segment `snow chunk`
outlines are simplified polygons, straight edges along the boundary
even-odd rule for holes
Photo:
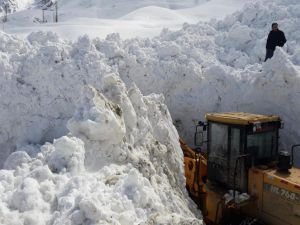
[[[35,179],[40,183],[44,181],[46,181],[50,179],[51,179],[52,173],[49,168],[48,166],[41,166],[35,169],[30,173],[30,177],[34,178]]]
[[[11,201],[11,206],[15,209],[19,210],[21,212],[39,209],[42,210],[46,210],[47,208],[47,204],[43,201],[42,196],[39,190],[40,185],[37,181],[31,178],[26,178],[21,184],[15,192],[14,190]]]
[[[180,48],[176,43],[168,42],[164,42],[163,44],[162,42],[158,49],[158,53],[159,57],[164,58],[168,57],[172,57],[176,56],[180,54]]]
[[[264,69],[265,69],[267,73],[272,72],[272,73],[276,73],[277,75],[285,78],[285,82],[291,81],[292,83],[292,80],[298,77],[299,73],[299,72],[288,58],[286,53],[279,47],[277,47],[275,52],[274,53],[274,57],[267,61],[264,65]]]
[[[52,43],[54,43],[58,42],[59,39],[57,34],[52,32],[47,32],[37,31],[39,32],[34,32],[29,35],[28,37],[28,41],[33,45],[41,45],[46,46]]]
[[[10,170],[14,170],[18,167],[23,165],[21,164],[27,164],[29,163],[31,159],[29,155],[26,152],[22,151],[19,151],[12,153],[6,160],[4,164],[4,169]]]
[[[141,208],[148,208],[146,207],[154,208],[159,211],[163,210],[163,206],[159,203],[160,201],[159,197],[154,191],[151,186],[150,182],[146,178],[142,177],[140,173],[139,174],[137,170],[133,169],[129,171],[128,175],[119,182],[116,184],[115,191],[119,192],[123,195],[125,195],[128,199],[132,200],[136,207]]]
[[[230,29],[228,34],[228,38],[233,45],[236,46],[237,49],[243,49],[252,39],[251,34],[252,30],[247,26],[238,24],[234,24],[232,28]]]
[[[83,96],[81,99],[81,103],[82,107],[78,108],[73,117],[68,123],[68,128],[71,132],[73,134],[77,136],[84,136],[89,139],[95,141],[106,141],[112,144],[116,144],[120,142],[124,136],[125,130],[124,122],[121,108],[117,105],[110,102],[101,94],[95,89],[92,87],[89,86],[85,87]]]
[[[72,173],[78,173],[83,171],[84,167],[84,163],[85,153],[84,144],[80,139],[73,137],[70,138],[65,136],[66,137],[59,138],[61,139],[54,140],[53,147],[54,145],[54,151],[50,153],[50,154],[47,160],[51,171],[56,172],[62,172],[65,170]]]

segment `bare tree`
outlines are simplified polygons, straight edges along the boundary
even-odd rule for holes
[[[56,0],[55,3],[55,21],[57,24],[58,20],[58,1]]]
[[[44,19],[44,15],[45,11],[53,11],[54,13],[53,18],[54,22],[58,23],[58,0],[41,0],[40,3],[39,2],[41,9],[42,7],[43,22],[45,21]]]
[[[9,7],[8,4],[5,4],[4,7],[4,13],[3,22],[7,22],[8,20],[7,16]]]
[[[9,14],[16,11],[18,5],[17,4],[16,0],[0,0],[0,12],[3,12],[4,14],[3,18],[3,22],[7,22],[8,18],[8,14]]]

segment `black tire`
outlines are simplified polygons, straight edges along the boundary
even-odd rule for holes
[[[266,225],[266,224],[259,220],[255,218],[247,218],[243,220],[239,225]]]

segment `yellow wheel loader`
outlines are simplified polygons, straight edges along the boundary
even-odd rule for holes
[[[196,202],[201,210],[206,224],[222,225],[300,225],[300,169],[293,167],[294,156],[300,145],[294,145],[291,152],[279,151],[278,147],[279,137],[279,129],[283,127],[281,119],[277,116],[261,115],[237,112],[231,113],[212,113],[206,114],[206,122],[201,122],[196,126],[195,139],[195,149],[190,148],[181,140],[181,145],[184,155],[186,186],[192,199]]]

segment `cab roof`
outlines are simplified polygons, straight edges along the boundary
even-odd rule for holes
[[[269,115],[264,115],[256,114],[241,112],[227,112],[223,113],[207,113],[206,116],[207,121],[211,121],[216,122],[228,124],[243,125],[249,125],[257,123],[276,122],[280,121],[280,117],[279,116]]]

